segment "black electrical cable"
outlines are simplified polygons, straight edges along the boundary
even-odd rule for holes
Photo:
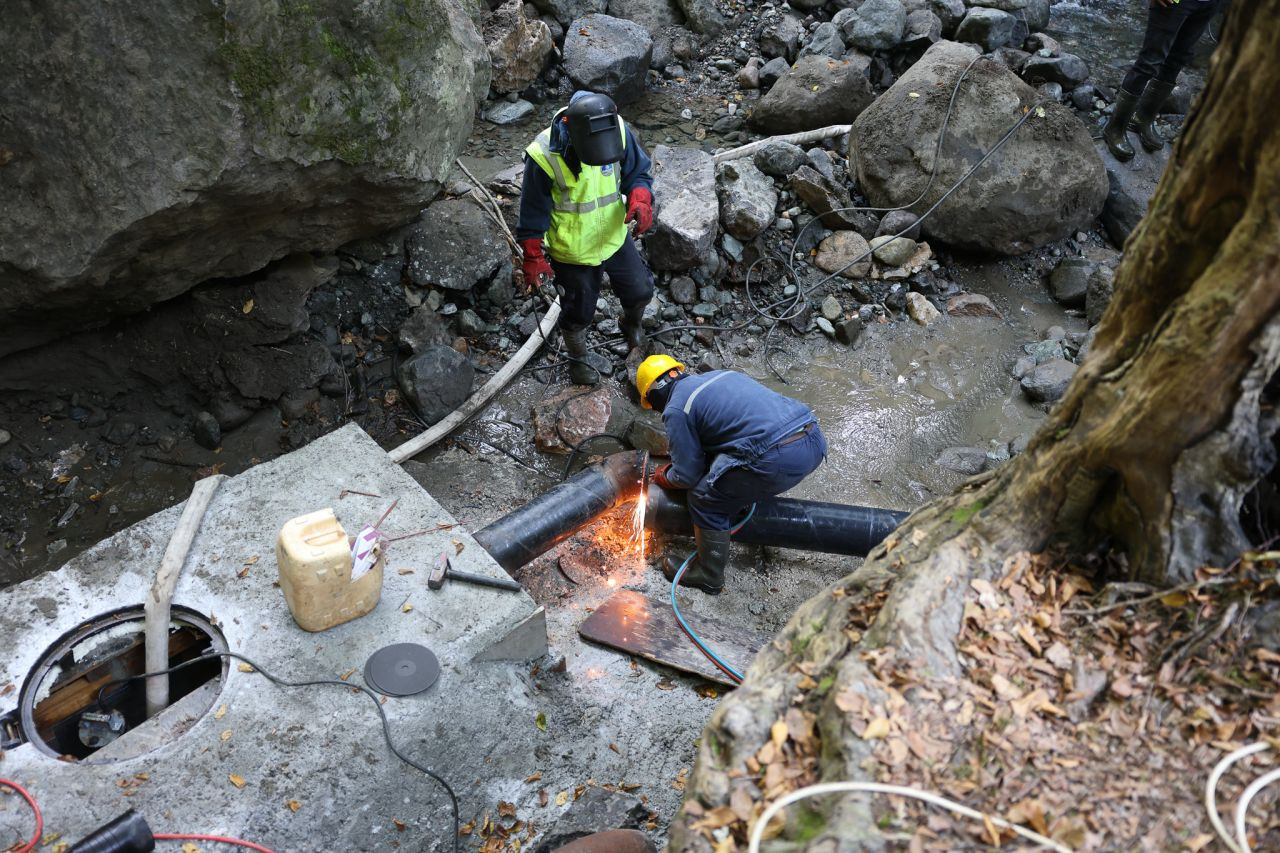
[[[110,686],[172,673],[207,660],[230,658],[241,661],[272,682],[283,687],[302,687],[326,685],[361,691],[370,698],[381,719],[385,741],[392,753],[404,763],[420,771],[438,783],[449,796],[454,827],[452,848],[454,853],[458,853],[461,826],[458,802],[455,792],[445,780],[428,768],[402,753],[395,744],[392,738],[389,720],[378,696],[364,685],[335,679],[318,679],[302,681],[289,681],[271,674],[254,661],[235,652],[215,652],[204,654],[164,670],[138,674],[106,682],[99,688],[97,696],[98,704],[104,711],[109,710],[103,699],[103,691]]]

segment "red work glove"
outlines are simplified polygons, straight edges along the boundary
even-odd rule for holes
[[[649,230],[653,223],[652,194],[648,189],[642,186],[637,186],[631,190],[628,196],[628,208],[625,221],[629,223],[634,220],[636,224],[635,234],[639,236]]]
[[[672,466],[670,462],[658,467],[652,475],[652,481],[663,489],[674,490],[682,488],[676,485],[669,480],[667,475]]]
[[[549,282],[554,280],[554,271],[542,251],[542,241],[537,238],[530,238],[520,242],[523,252],[522,272],[528,292],[534,291],[543,281]]]

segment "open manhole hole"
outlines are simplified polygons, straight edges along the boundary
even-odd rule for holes
[[[170,675],[169,706],[147,720],[144,679],[119,681],[145,672],[144,615],[142,606],[108,612],[83,623],[56,641],[36,663],[24,684],[16,711],[5,717],[6,729],[16,722],[22,736],[44,753],[90,763],[104,763],[136,757],[170,742],[185,732],[212,707],[226,678],[228,658],[223,657],[195,663]],[[175,606],[171,611],[168,658],[171,667],[228,647],[220,630],[195,611]]]

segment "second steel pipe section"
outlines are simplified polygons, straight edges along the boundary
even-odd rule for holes
[[[525,565],[592,522],[605,512],[638,495],[642,473],[643,454],[639,451],[614,454],[580,472],[474,534],[476,541],[508,572]]]
[[[899,525],[908,513],[899,511],[780,497],[771,497],[757,502],[755,511],[746,525],[733,536],[737,542],[863,557]],[[677,535],[693,535],[693,525],[687,506],[685,491],[667,491],[651,483],[649,488],[645,527],[659,532]]]

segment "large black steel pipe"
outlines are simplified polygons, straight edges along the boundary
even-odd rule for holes
[[[733,538],[738,542],[863,557],[899,525],[908,513],[891,510],[778,497],[760,500],[749,521]],[[646,511],[646,528],[660,532],[679,535],[693,535],[693,526],[683,491],[668,491],[651,484],[648,491],[648,505]]]
[[[635,451],[615,454],[589,467],[534,499],[524,506],[495,521],[476,533],[474,538],[504,569],[511,571],[530,562],[543,553],[571,536],[609,510],[638,495],[642,476],[643,452]]]

